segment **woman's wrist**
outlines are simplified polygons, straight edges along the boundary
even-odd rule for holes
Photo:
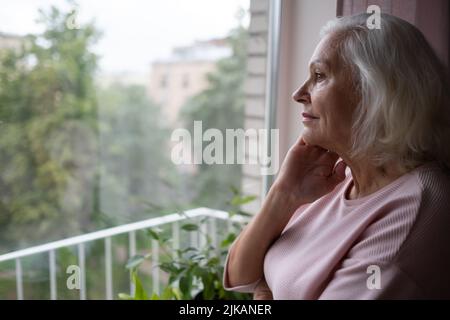
[[[308,201],[297,194],[294,194],[291,189],[288,189],[275,182],[270,189],[266,199],[272,202],[275,206],[283,208],[289,212],[294,213],[297,208],[303,205],[308,203]]]
[[[290,192],[281,188],[276,184],[274,184],[269,191],[265,199],[260,213],[267,216],[273,225],[273,226],[277,225],[276,230],[281,233],[281,232],[289,221],[292,216],[298,208],[302,205],[307,203],[296,197]]]

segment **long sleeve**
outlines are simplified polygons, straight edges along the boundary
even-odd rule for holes
[[[387,299],[391,300],[408,298],[409,299],[424,299],[424,293],[411,278],[394,264],[386,265],[380,262],[376,263],[351,259],[346,259],[338,271],[334,275],[331,281],[327,284],[325,289],[318,299],[331,300],[357,300],[380,299]]]
[[[259,279],[254,282],[247,284],[243,284],[238,286],[232,287],[229,285],[228,274],[228,259],[229,261],[230,252],[234,244],[234,242],[231,246],[229,251],[227,255],[224,267],[223,282],[224,289],[228,290],[229,291],[234,291],[246,293],[254,293],[255,290],[257,286],[262,279],[262,278]]]

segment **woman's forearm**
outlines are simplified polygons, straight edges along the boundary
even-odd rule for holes
[[[230,287],[252,283],[263,276],[263,263],[265,255],[270,246],[279,236],[298,207],[298,198],[295,202],[290,199],[288,194],[281,192],[274,186],[269,192],[260,212],[255,216],[243,230],[235,242],[230,251],[228,261],[228,278]]]

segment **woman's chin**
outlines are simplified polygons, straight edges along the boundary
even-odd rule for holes
[[[309,131],[311,130],[305,129],[302,133],[303,140],[309,145],[316,145],[318,141],[317,140],[315,136]]]
[[[304,130],[302,134],[303,139],[307,145],[316,146],[323,148],[325,148],[324,145],[323,141],[314,135],[310,134],[309,130]]]

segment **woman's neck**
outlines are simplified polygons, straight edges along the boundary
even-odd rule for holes
[[[371,194],[375,192],[394,181],[409,171],[397,163],[392,162],[387,164],[382,167],[371,166],[368,161],[353,162],[351,161],[348,162],[343,158],[351,170],[353,179],[353,183],[348,195],[348,200],[357,199]]]

